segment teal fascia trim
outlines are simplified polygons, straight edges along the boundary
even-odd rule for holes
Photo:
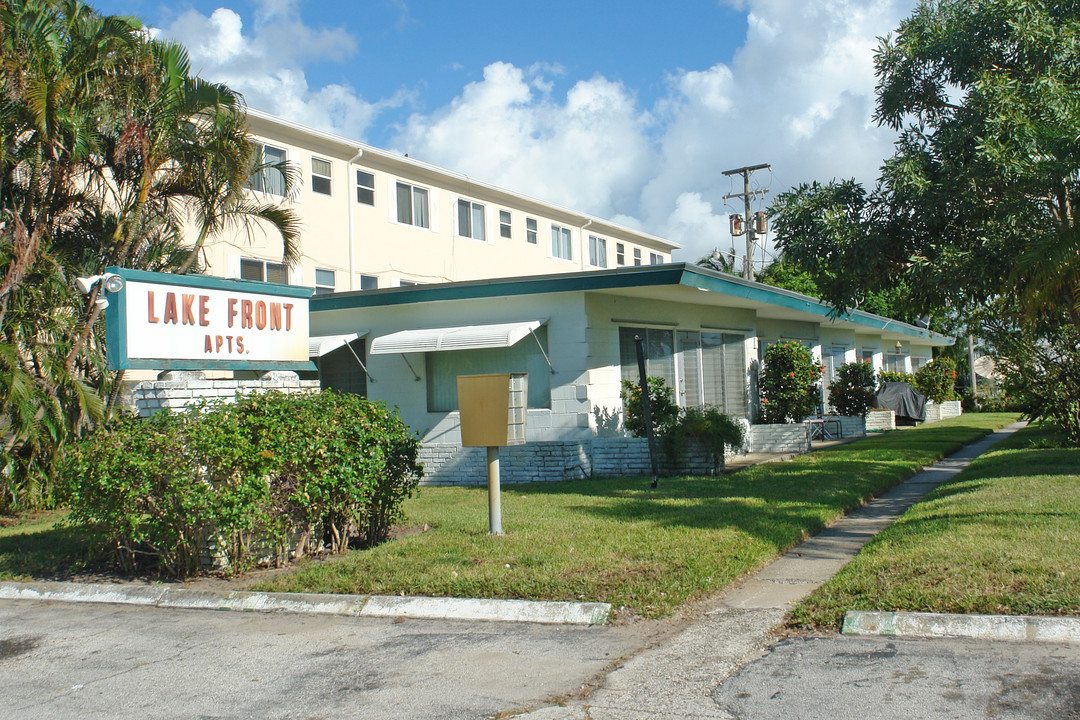
[[[830,307],[813,298],[782,292],[759,283],[742,283],[709,273],[696,271],[687,267],[680,284],[710,291],[820,316],[824,318],[841,320],[881,331],[889,329],[902,334],[930,341],[940,341],[950,345],[956,342],[954,338],[942,335],[895,320],[862,312],[849,312],[839,316],[834,316]]]
[[[478,281],[364,291],[317,296],[312,298],[309,306],[312,313],[336,310],[441,301],[580,291],[591,291],[632,287],[679,284],[683,269],[681,265],[663,265],[613,271],[592,271],[581,273],[502,279],[491,281]]]
[[[127,306],[126,285],[117,292],[108,294],[109,305],[104,312],[106,324],[106,361],[109,369],[194,370],[216,369],[225,370],[282,370],[301,371],[316,370],[317,366],[310,361],[273,361],[128,359],[126,316],[119,311]],[[248,292],[295,298],[311,298],[314,288],[244,280],[235,280],[197,275],[183,275],[110,267],[105,272],[118,274],[126,281],[144,282],[228,291]]]

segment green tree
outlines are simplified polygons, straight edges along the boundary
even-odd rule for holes
[[[774,343],[766,351],[760,379],[762,419],[763,423],[800,423],[815,412],[820,396],[820,391],[817,385],[822,376],[822,367],[802,343],[795,341]]]
[[[287,260],[297,255],[295,217],[280,208],[253,203],[242,189],[257,159],[246,132],[241,98],[227,88],[192,77],[182,47],[151,40],[136,19],[102,16],[77,0],[10,0],[0,5],[0,428],[4,451],[0,466],[3,487],[0,508],[47,502],[54,459],[67,441],[100,420],[111,381],[104,368],[96,289],[84,298],[73,288],[76,275],[96,274],[109,265],[166,271],[195,269],[199,244],[233,222],[263,222],[281,231]],[[194,248],[180,233],[189,216],[198,230]]]

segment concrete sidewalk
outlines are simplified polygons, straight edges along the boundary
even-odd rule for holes
[[[938,485],[954,477],[976,457],[1025,425],[1016,423],[991,434],[930,467],[807,540],[717,599],[701,616],[676,635],[634,657],[608,675],[603,684],[588,697],[565,706],[540,708],[520,716],[534,720],[616,720],[730,718],[714,701],[711,694],[734,670],[763,653],[772,640],[772,633],[792,605],[834,576],[870,539]]]

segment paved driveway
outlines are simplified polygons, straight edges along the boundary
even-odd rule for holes
[[[831,636],[787,639],[772,647],[764,657],[741,668],[711,694],[721,711],[740,720],[870,720],[904,718],[930,720],[1080,720],[1080,646],[991,641]]]
[[[524,624],[369,619],[176,610],[102,605],[0,601],[0,718],[260,718],[410,718],[482,718],[576,690],[619,657],[642,646],[641,627],[561,627]]]

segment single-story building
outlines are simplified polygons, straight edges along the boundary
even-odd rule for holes
[[[752,421],[757,411],[756,369],[765,349],[774,342],[793,340],[805,343],[826,367],[826,385],[833,368],[844,362],[869,359],[875,367],[911,372],[931,358],[932,348],[952,344],[953,339],[919,327],[856,310],[834,318],[828,306],[811,297],[682,263],[554,275],[497,279],[342,293],[310,299],[311,342],[323,387],[362,394],[398,406],[402,418],[421,435],[428,483],[484,482],[484,450],[460,447],[456,376],[498,372],[528,372],[527,445],[501,449],[504,480],[561,479],[583,475],[645,472],[649,463],[642,443],[626,437],[622,427],[621,380],[638,381],[634,337],[645,340],[648,374],[666,379],[681,406],[713,404],[729,414]]]

